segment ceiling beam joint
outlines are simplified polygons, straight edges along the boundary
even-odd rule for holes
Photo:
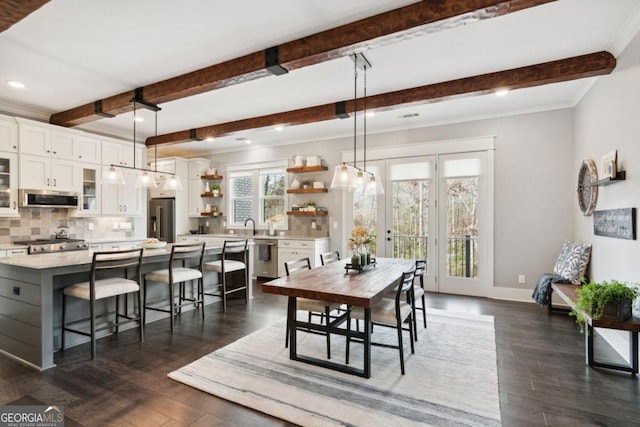
[[[272,74],[277,76],[287,74],[289,71],[280,64],[278,54],[278,46],[273,46],[265,50],[265,69]]]

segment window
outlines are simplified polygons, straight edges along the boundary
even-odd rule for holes
[[[258,226],[267,227],[269,223],[273,223],[277,229],[285,229],[287,224],[286,219],[287,200],[286,195],[286,161],[281,164],[242,165],[229,167],[229,222],[229,226],[243,226],[245,221],[249,218],[253,218]]]

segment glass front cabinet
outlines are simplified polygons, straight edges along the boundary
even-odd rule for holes
[[[18,182],[17,166],[18,162],[16,154],[0,152],[0,216],[4,217],[19,216],[18,203]]]

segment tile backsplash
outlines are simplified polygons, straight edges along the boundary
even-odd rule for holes
[[[89,240],[98,240],[108,238],[126,238],[133,237],[135,232],[135,222],[129,218],[118,218],[114,217],[102,218],[81,218],[69,216],[69,209],[38,209],[20,209],[20,218],[0,218],[0,244],[8,244],[13,242],[40,239],[48,239],[54,237],[59,226],[68,226],[67,233],[69,238],[73,238]],[[118,230],[114,230],[114,224],[118,225]]]

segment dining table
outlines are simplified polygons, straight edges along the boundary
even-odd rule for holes
[[[311,269],[298,271],[289,276],[279,278],[262,284],[262,292],[288,296],[287,321],[290,359],[366,378],[371,378],[371,309],[397,284],[403,273],[412,269],[416,260],[408,259],[377,257],[374,264],[360,270],[348,269],[349,258]],[[298,330],[306,330],[323,334],[327,333],[350,337],[363,342],[364,347],[362,368],[306,355],[300,354],[296,337]],[[342,327],[348,312],[343,312],[322,324],[297,319],[297,298],[306,298],[344,305],[362,307],[365,313],[364,326],[362,331]]]

